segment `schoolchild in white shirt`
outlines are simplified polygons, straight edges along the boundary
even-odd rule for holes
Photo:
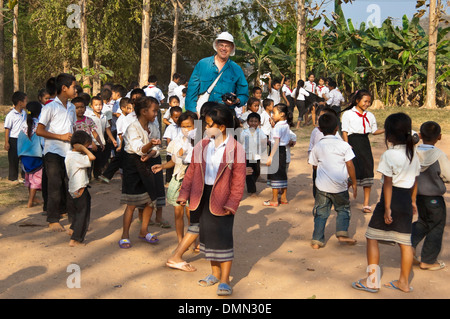
[[[170,113],[171,117],[170,119],[172,123],[166,127],[163,137],[163,139],[166,143],[168,145],[181,134],[181,130],[177,123],[178,123],[178,120],[182,113],[182,108],[178,106],[174,106],[170,108]],[[173,173],[173,168],[166,168],[166,183],[170,183]],[[166,153],[166,162],[169,162],[171,159],[173,154],[167,150]]]

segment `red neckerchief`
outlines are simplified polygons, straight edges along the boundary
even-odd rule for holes
[[[362,114],[360,113],[356,110],[353,111],[357,114],[357,115],[363,119],[364,134],[366,134],[366,126],[365,122],[367,121],[367,122],[370,126],[370,123],[367,117],[367,112]]]
[[[320,84],[317,88],[319,89],[319,92],[321,92],[321,90],[326,86],[320,86]]]
[[[312,88],[312,93],[314,93],[315,89],[314,90],[315,82],[307,81],[311,84]]]

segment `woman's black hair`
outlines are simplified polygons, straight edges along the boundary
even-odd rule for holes
[[[395,145],[406,144],[406,154],[411,163],[414,155],[414,142],[412,134],[412,121],[410,117],[404,113],[400,112],[389,115],[386,119],[384,124],[385,132],[385,142],[387,147],[389,141],[390,142]]]
[[[39,116],[41,112],[42,107],[41,103],[40,103],[36,101],[32,101],[32,102],[27,103],[26,108],[28,112],[27,113],[27,120],[26,118],[28,128],[27,130],[27,134],[29,138],[31,138],[33,127],[34,122],[33,119],[35,118],[39,118]]]
[[[177,124],[180,128],[182,123],[182,122],[187,120],[188,119],[192,119],[193,122],[198,119],[197,113],[190,111],[186,111],[182,113],[178,119]]]
[[[92,143],[92,139],[91,135],[84,131],[80,130],[73,132],[70,143],[72,147],[76,144],[79,144],[84,145]]]
[[[142,110],[150,108],[152,104],[155,104],[159,106],[159,104],[157,100],[153,97],[148,96],[144,96],[135,101],[134,109],[137,117],[139,117],[141,114]]]
[[[372,96],[371,92],[365,89],[361,89],[359,90],[358,90],[351,95],[349,99],[349,106],[342,110],[341,113],[342,113],[356,106],[361,99],[365,96],[370,96],[372,100]]]
[[[231,128],[234,129],[235,127],[235,123],[232,111],[227,107],[219,104],[218,106],[210,110],[210,111],[205,115],[210,117],[213,122],[214,123],[218,125],[223,125],[227,128]]]
[[[273,107],[276,108],[277,108],[280,113],[284,113],[285,114],[285,118],[290,127],[292,127],[294,126],[293,119],[293,113],[289,111],[289,109],[287,105],[282,103],[280,103]]]
[[[300,88],[303,88],[305,83],[303,80],[299,80],[297,83],[297,85],[295,95],[295,100],[296,100],[299,94]]]

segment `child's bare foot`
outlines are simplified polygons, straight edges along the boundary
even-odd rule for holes
[[[429,264],[421,262],[420,263],[420,269],[425,270],[440,270],[446,267],[445,263],[441,261],[439,263],[439,261],[433,264]]]
[[[67,233],[70,237],[71,235],[72,237],[73,231],[72,229],[68,229],[67,232]]]
[[[339,236],[339,238],[338,236],[339,243],[344,244],[350,245],[354,245],[358,242],[356,240],[348,237]]]
[[[69,245],[70,247],[74,247],[78,246],[83,245],[82,243],[75,240],[70,240]]]
[[[55,232],[64,232],[65,230],[63,226],[58,222],[54,222],[56,223],[49,223],[49,230]]]
[[[320,247],[321,249],[320,245],[316,244],[311,244],[311,247],[314,249],[318,250]]]

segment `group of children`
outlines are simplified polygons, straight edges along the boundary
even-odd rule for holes
[[[349,186],[355,199],[358,185],[364,188],[363,213],[372,213],[369,197],[374,175],[374,163],[368,134],[385,134],[387,150],[381,158],[378,170],[382,175],[383,189],[367,229],[368,276],[351,284],[356,289],[372,292],[378,292],[379,242],[398,243],[401,249],[401,272],[399,280],[390,282],[387,287],[410,292],[409,275],[414,259],[424,269],[442,269],[445,265],[438,261],[446,218],[444,195],[450,172],[448,157],[434,146],[441,137],[440,126],[434,122],[425,122],[419,131],[423,144],[416,147],[410,119],[405,113],[392,114],[386,119],[383,130],[378,128],[374,115],[367,110],[373,101],[369,90],[360,90],[351,95],[350,106],[341,111],[343,99],[334,81],[328,79],[328,87],[324,86],[325,79],[320,79],[318,86],[310,76],[308,85],[301,80],[293,92],[277,95],[273,92],[263,100],[261,88],[254,88],[246,106],[234,109],[212,102],[205,103],[199,114],[183,110],[181,100],[175,93],[180,82],[171,85],[167,101],[170,107],[163,116],[160,108],[165,98],[156,85],[157,77],[151,76],[145,89],[135,88],[128,92],[120,84],[104,88],[99,96],[91,97],[77,89],[75,78],[67,73],[48,80],[46,90],[39,93],[39,102],[28,102],[26,94],[17,91],[13,96],[14,109],[5,118],[5,144],[10,160],[10,180],[17,180],[19,157],[30,194],[29,207],[35,202],[36,191],[42,189],[47,220],[52,231],[64,231],[59,221],[66,212],[70,221],[71,247],[83,242],[89,225],[91,197],[88,190],[91,177],[108,183],[117,171],[121,171],[122,185],[120,203],[125,205],[122,234],[118,244],[125,249],[132,247],[129,231],[135,209],[139,211],[140,229],[138,238],[152,244],[159,242],[158,237],[148,231],[152,215],[156,211],[155,221],[162,227],[171,227],[162,219],[162,206],[173,205],[178,246],[166,262],[167,267],[193,272],[196,268],[182,259],[183,255],[192,244],[211,262],[212,273],[198,282],[202,287],[219,283],[217,295],[232,294],[229,277],[234,256],[233,239],[233,222],[245,189],[251,194],[257,194],[256,182],[261,175],[267,175],[267,184],[272,190],[272,197],[261,204],[276,207],[289,204],[287,195],[290,149],[296,142],[292,109],[297,104],[300,121],[305,114],[305,97],[312,92],[325,100],[314,104],[314,128],[311,134],[307,162],[313,167],[314,227],[311,243],[313,249],[325,247],[325,228],[332,206],[337,211],[336,236],[341,244],[355,244],[348,231],[351,216]],[[425,238],[420,260],[415,258],[415,247]],[[281,89],[283,82],[270,81],[275,91]],[[413,211],[418,211],[419,220],[412,223]],[[185,234],[184,215],[190,220]],[[185,82],[185,78],[177,74],[173,78]],[[161,152],[165,147],[166,161],[162,160]],[[166,128],[161,136],[162,123]]]

